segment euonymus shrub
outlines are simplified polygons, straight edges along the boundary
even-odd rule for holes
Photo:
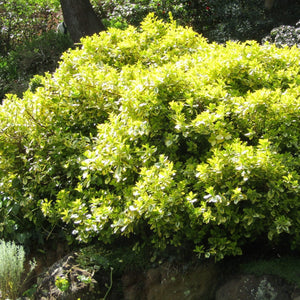
[[[62,228],[71,242],[74,238],[87,243],[95,239],[110,243],[122,237],[135,237],[141,244],[161,248],[171,245],[176,246],[192,245],[197,253],[222,259],[226,255],[240,255],[244,246],[258,240],[269,240],[275,245],[283,241],[296,248],[300,243],[299,158],[300,53],[298,48],[279,49],[272,45],[261,46],[254,42],[241,43],[229,42],[225,45],[211,44],[190,29],[177,26],[173,20],[166,24],[150,14],[138,28],[130,27],[124,31],[114,29],[83,39],[81,48],[64,54],[60,66],[54,74],[39,78],[42,86],[33,93],[28,90],[22,99],[11,95],[2,103],[0,114],[0,159],[1,235],[35,233],[44,238]]]

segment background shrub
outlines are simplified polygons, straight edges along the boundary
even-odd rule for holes
[[[271,11],[264,10],[264,1],[258,0],[233,0],[229,1],[215,0],[187,0],[183,1],[177,0],[142,0],[136,1],[126,0],[100,1],[94,0],[93,3],[95,7],[108,26],[115,26],[123,28],[129,24],[138,26],[143,19],[149,12],[153,12],[161,19],[167,20],[170,11],[180,25],[186,26],[190,26],[197,32],[202,34],[210,40],[224,43],[229,40],[235,40],[244,41],[252,39],[259,41],[270,32],[271,29],[280,25],[290,25],[295,23],[298,19],[300,8],[300,2],[297,0],[276,0]]]
[[[295,45],[300,48],[300,21],[298,21],[295,26],[287,25],[283,25],[275,28],[271,30],[270,34],[265,37],[262,41],[264,43],[268,42],[273,43],[275,43],[277,47],[282,47],[287,46],[291,47]]]
[[[35,1],[31,0],[30,1],[18,0],[10,0],[6,1],[0,1],[0,9],[1,13],[0,22],[0,55],[6,55],[11,50],[16,48],[16,46],[29,41],[38,34],[42,34],[51,29],[55,29],[58,19],[59,1],[55,0],[48,1],[42,0]]]
[[[7,93],[13,93],[22,96],[22,93],[28,88],[29,83],[33,76],[38,74],[42,75],[46,72],[53,72],[58,66],[58,62],[60,57],[64,51],[73,46],[73,43],[68,35],[57,34],[55,31],[51,30],[36,36],[29,41],[24,41],[21,45],[16,46],[15,50],[10,51],[6,56],[0,56],[0,100],[2,100]]]
[[[54,74],[36,78],[39,87],[25,93],[23,99],[11,95],[3,102],[0,112],[0,172],[1,200],[7,205],[0,210],[15,229],[14,234],[20,237],[45,239],[65,234],[69,241],[91,242],[95,239],[108,243],[127,238],[139,245],[163,249],[168,246],[189,247],[200,255],[211,256],[221,259],[226,255],[240,254],[247,245],[258,240],[275,246],[285,243],[295,248],[299,246],[299,86],[299,48],[278,49],[273,45],[260,46],[257,42],[210,44],[191,29],[177,26],[175,20],[165,23],[151,15],[143,21],[140,29],[129,26],[125,31],[114,28],[82,40],[82,47],[65,53],[59,67]],[[8,227],[3,226],[1,234],[6,237],[11,234]]]
[[[0,25],[1,29],[0,34],[0,103],[7,93],[14,93],[20,96],[28,87],[30,79],[36,74],[42,74],[47,71],[53,72],[57,66],[57,62],[63,52],[73,45],[69,37],[55,34],[57,24],[61,18],[60,5],[58,0],[44,1],[45,0],[33,1],[13,0],[15,1],[0,1]]]

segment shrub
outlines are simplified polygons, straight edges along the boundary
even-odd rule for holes
[[[29,41],[34,37],[39,34],[47,32],[47,31],[56,27],[58,17],[57,13],[59,9],[59,0],[53,0],[49,1],[41,0],[36,1],[30,0],[31,1],[17,0],[9,0],[7,1],[0,1],[0,10],[1,14],[0,21],[0,55],[6,55],[18,45]]]
[[[51,30],[33,38],[29,41],[24,41],[23,45],[16,46],[15,50],[9,52],[9,54],[5,56],[0,56],[0,103],[6,93],[14,93],[20,96],[28,87],[31,78],[37,74],[43,74],[46,72],[52,72],[57,68],[59,59],[63,52],[72,47],[73,43],[68,35],[58,34]]]
[[[49,1],[41,0],[38,1],[11,0],[7,1],[0,1],[0,29],[0,103],[6,93],[15,93],[20,96],[28,87],[28,83],[31,77],[35,74],[42,74],[46,71],[54,71],[58,59],[63,51],[70,47],[70,40],[66,37],[62,38],[54,34],[54,30],[59,19],[59,0],[53,0]]]
[[[214,256],[219,260],[226,255],[240,254],[245,245],[257,240],[270,241],[274,246],[284,241],[294,247],[299,246],[299,92],[299,48],[279,49],[272,45],[261,46],[254,42],[241,43],[229,42],[225,45],[210,44],[191,29],[177,26],[173,20],[166,24],[150,15],[143,22],[140,29],[129,26],[126,30],[112,29],[82,40],[82,47],[64,54],[63,59],[55,73],[38,80],[41,86],[34,92],[27,91],[22,99],[10,95],[3,103],[0,112],[0,147],[1,151],[0,172],[1,197],[5,204],[0,210],[17,230],[15,234],[35,233],[44,238],[56,233],[62,228],[70,242],[75,239],[87,243],[97,239],[109,244],[123,237],[133,239],[144,245],[163,249],[169,245],[180,247],[191,246],[199,255]],[[3,225],[2,234],[10,235],[9,228]]]
[[[295,45],[300,48],[300,21],[298,21],[295,26],[282,25],[271,30],[270,34],[263,38],[262,42],[264,43],[268,42],[273,43],[275,43],[277,47],[291,46],[289,47],[291,47]]]
[[[8,299],[16,299],[19,294],[22,283],[22,275],[24,275],[24,270],[25,254],[24,250],[22,246],[18,246],[13,242],[5,242],[2,240],[0,240],[0,289],[1,297]],[[31,262],[31,267],[34,268],[34,264],[35,263]]]
[[[167,20],[170,11],[176,20],[183,26],[190,26],[197,32],[202,34],[211,41],[215,41],[223,43],[229,40],[236,40],[245,41],[251,39],[259,41],[273,28],[283,24],[292,24],[297,21],[300,10],[299,1],[276,1],[272,11],[265,11],[264,6],[264,1],[260,0],[233,0],[229,1],[217,0],[171,0],[140,0],[136,1],[126,0],[104,0],[100,1],[94,0],[93,2],[96,9],[107,24],[107,26],[126,27],[127,24],[138,26],[143,19],[149,12],[153,12],[161,19]]]

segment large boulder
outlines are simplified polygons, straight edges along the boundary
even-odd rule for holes
[[[281,300],[296,300],[300,299],[299,290],[294,286],[286,282],[282,279],[276,276],[267,275],[259,276],[250,275],[242,274],[244,275],[237,276],[231,279],[226,282],[217,290],[215,300]]]
[[[183,299],[196,300],[198,299],[213,300],[219,277],[219,270],[216,264],[210,263],[187,267],[178,265],[174,265],[167,263],[161,264],[161,266],[147,270],[144,274],[131,273],[123,275],[123,285],[124,299],[129,300],[138,300],[142,299],[153,300],[179,300]]]

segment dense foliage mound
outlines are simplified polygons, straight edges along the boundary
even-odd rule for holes
[[[191,246],[195,251],[208,257],[212,255],[219,259],[226,255],[240,254],[244,246],[255,241],[270,241],[273,245],[285,243],[297,248],[300,243],[299,163],[300,53],[297,47],[280,49],[272,45],[261,46],[254,42],[241,43],[229,42],[225,45],[211,44],[191,29],[177,26],[173,20],[166,24],[150,15],[142,23],[140,28],[129,27],[124,31],[116,29],[83,39],[81,48],[64,53],[60,66],[53,75],[36,78],[36,91],[27,91],[22,100],[12,95],[6,98],[0,108],[0,195],[1,237],[16,239],[23,242],[27,239],[44,239],[64,232],[69,241],[76,240],[87,243],[96,239],[109,244],[123,237],[131,238],[143,245],[163,248],[167,246]]]

